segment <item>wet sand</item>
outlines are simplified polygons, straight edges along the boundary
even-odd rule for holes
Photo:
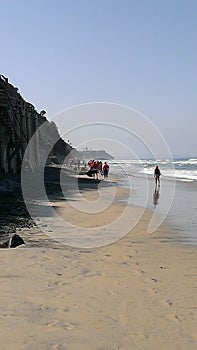
[[[37,227],[21,230],[20,235],[26,240],[26,245],[11,249],[0,249],[1,270],[0,319],[1,349],[30,350],[66,349],[73,350],[132,350],[197,349],[197,303],[196,299],[197,281],[197,257],[195,247],[177,245],[171,241],[168,226],[162,226],[155,232],[151,234],[146,233],[151,214],[147,209],[136,226],[123,237],[110,244],[90,249],[76,248],[54,241],[52,236],[47,235]],[[69,201],[73,200],[72,195],[66,202],[51,199],[53,205],[61,216],[74,221],[78,226],[87,227],[97,225],[97,229],[106,225],[110,219],[114,220],[118,213],[124,210],[124,204],[120,201],[126,194],[124,189],[118,188],[113,204],[99,216],[99,222],[95,222],[95,215],[76,215],[76,209],[71,207]],[[87,188],[83,188],[83,197],[93,203],[98,196],[98,190],[92,187],[90,192]],[[129,208],[128,221],[137,212],[137,208]],[[109,191],[107,186],[103,191]],[[78,204],[80,199],[76,197]]]

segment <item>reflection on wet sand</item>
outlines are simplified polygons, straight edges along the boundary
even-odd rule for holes
[[[159,194],[160,186],[157,187],[156,185],[153,193],[153,205],[156,207],[158,205],[159,201],[159,197],[160,193]]]

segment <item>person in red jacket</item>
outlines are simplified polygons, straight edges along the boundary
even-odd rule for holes
[[[91,170],[94,177],[94,178],[98,180],[98,170],[99,172],[98,166],[98,162],[93,160],[93,161],[91,165]]]
[[[108,177],[109,169],[109,165],[105,162],[103,166],[103,173],[104,179],[107,179]]]

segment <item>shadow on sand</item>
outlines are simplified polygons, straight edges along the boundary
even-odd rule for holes
[[[153,204],[155,208],[159,203],[160,191],[160,185],[157,186],[156,184],[153,194]]]

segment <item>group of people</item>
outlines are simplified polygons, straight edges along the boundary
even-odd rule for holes
[[[75,170],[80,170],[80,167],[81,163],[80,159],[70,157],[69,159],[68,157],[67,163],[69,167],[74,169]]]
[[[89,170],[87,173],[88,176],[94,176],[95,179],[99,179],[99,174],[101,174],[105,180],[106,178],[107,180],[109,171],[109,166],[107,163],[107,162],[102,163],[102,161],[91,160],[87,163],[90,169]],[[161,173],[159,168],[157,164],[154,169],[154,174],[155,184],[157,188],[157,185],[160,186],[160,179]]]
[[[102,163],[102,161],[90,160],[88,163],[89,168],[90,168],[88,172],[87,173],[88,176],[94,176],[94,178],[98,180],[99,178],[99,174],[103,176],[103,179],[107,179],[108,178],[109,168],[109,164],[108,166],[107,162]]]

